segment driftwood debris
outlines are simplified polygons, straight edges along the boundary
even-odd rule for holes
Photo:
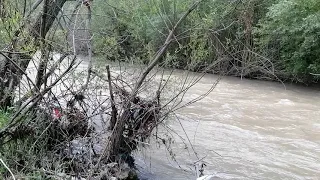
[[[110,124],[109,131],[96,133],[94,129],[89,125],[89,119],[95,116],[100,107],[104,111],[106,110],[102,107],[107,100],[98,103],[99,94],[86,102],[87,108],[79,107],[75,107],[75,101],[66,103],[58,102],[59,106],[49,106],[55,103],[50,101],[49,92],[68,74],[75,65],[76,57],[72,58],[66,70],[59,76],[48,86],[41,87],[54,72],[55,66],[47,72],[42,70],[48,65],[44,63],[37,75],[36,85],[30,89],[31,95],[21,97],[23,100],[18,102],[19,105],[10,119],[7,126],[0,130],[0,141],[7,140],[14,131],[21,131],[16,138],[20,139],[22,133],[31,141],[35,140],[30,148],[28,146],[28,152],[33,151],[37,153],[45,149],[45,153],[40,156],[45,157],[50,156],[54,157],[47,167],[50,170],[54,169],[53,161],[57,158],[61,166],[65,163],[69,166],[65,169],[68,178],[75,174],[80,177],[85,174],[85,177],[95,178],[100,175],[100,179],[121,176],[124,169],[128,169],[132,170],[134,165],[134,160],[131,155],[132,151],[136,150],[139,144],[145,144],[146,140],[151,136],[152,130],[159,125],[162,114],[162,110],[160,102],[160,94],[158,91],[155,97],[142,98],[138,92],[146,81],[147,77],[152,70],[160,61],[170,44],[176,40],[175,35],[175,31],[181,23],[199,4],[203,0],[199,0],[193,5],[186,12],[169,32],[167,37],[163,45],[155,55],[153,59],[138,79],[133,88],[129,90],[122,88],[119,89],[111,79],[110,67],[107,67],[107,77],[109,99],[111,107],[105,114],[110,115]],[[36,23],[30,31],[28,28],[34,40],[43,39],[66,0],[46,0],[45,5],[44,12],[48,12],[48,15],[39,16]],[[5,58],[3,63],[13,65],[8,69],[4,69],[0,68],[0,74],[8,74],[7,71],[11,72],[15,71],[20,76],[25,73],[30,58],[23,64],[18,64],[20,57],[16,59],[3,54]],[[74,94],[69,92],[76,92],[72,88],[66,87],[59,98],[69,98],[71,94],[75,100],[84,99],[77,97],[80,94]],[[86,84],[80,92],[86,94],[91,87],[88,85],[91,78],[90,73],[95,74],[89,65]],[[9,75],[4,77],[5,81],[1,81],[0,86],[5,87],[8,85],[4,83],[15,77]],[[9,103],[4,102],[7,98],[0,97],[0,106],[7,106]],[[102,146],[100,151],[96,152],[94,145],[99,144]],[[14,86],[18,85],[20,80],[19,77],[15,79]],[[126,171],[128,172],[122,179],[129,177],[131,171]],[[65,82],[61,82],[63,86],[73,86]],[[90,145],[78,143],[87,140]],[[96,103],[99,107],[89,108]],[[115,102],[119,99],[123,100],[120,104]],[[21,41],[20,44],[23,45],[27,42]],[[58,62],[62,62],[64,58],[60,58]],[[4,95],[4,91],[0,91],[0,95]],[[8,98],[11,102],[12,98],[10,94]],[[55,8],[49,8],[54,5],[58,6]],[[18,53],[19,48],[13,50]],[[33,124],[36,129],[30,128]],[[28,162],[26,159],[20,162]],[[53,101],[60,101],[60,99],[56,99]],[[107,136],[104,139],[100,136]],[[105,170],[106,173],[100,172]],[[117,91],[122,93],[114,93]]]
[[[126,142],[123,134],[125,130],[126,124],[132,115],[131,109],[132,109],[133,102],[137,97],[138,92],[140,88],[145,80],[147,76],[151,71],[159,62],[169,46],[174,39],[174,34],[176,30],[179,26],[190,13],[198,7],[198,6],[203,0],[199,0],[194,3],[185,13],[178,21],[175,25],[169,32],[169,34],[161,48],[158,50],[150,64],[147,67],[139,78],[135,86],[126,99],[123,108],[124,110],[119,117],[110,137],[110,142],[107,147],[105,152],[101,158],[102,159],[106,158],[113,161],[119,156],[119,152],[122,152],[122,144]]]

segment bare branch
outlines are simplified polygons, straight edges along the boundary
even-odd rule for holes
[[[9,172],[13,179],[14,180],[16,179],[14,175],[10,169],[0,157],[0,160],[3,165]]]
[[[113,92],[112,87],[112,83],[110,70],[109,65],[106,67],[107,71],[108,81],[109,85],[109,89],[110,99],[112,111],[111,112],[111,117],[109,129],[113,129],[116,123],[117,119],[117,111],[114,100]]]

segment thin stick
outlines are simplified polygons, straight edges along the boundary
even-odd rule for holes
[[[62,55],[56,63],[55,61],[55,64],[51,67],[49,71],[43,78],[43,82],[41,82],[41,86],[44,82],[47,82],[48,78],[52,75],[57,68],[62,62],[69,54],[70,53],[66,53]],[[26,93],[23,97],[18,100],[15,104],[19,106],[29,98],[29,95],[27,94]],[[41,92],[40,91],[34,84],[35,87],[29,91],[33,93],[34,92],[37,90],[37,92]],[[27,78],[30,78],[27,76],[26,74]],[[31,79],[30,81],[32,82]]]
[[[90,79],[92,68],[93,61],[92,58],[92,38],[93,38],[91,34],[91,26],[92,14],[90,6],[87,7],[88,11],[86,25],[87,45],[88,57],[89,61],[88,68],[88,73],[86,81],[86,83],[83,88],[84,92],[87,89]]]
[[[161,49],[157,52],[153,60],[149,65],[145,71],[143,73],[136,85],[132,93],[130,98],[131,98],[135,97],[138,91],[146,77],[153,68],[157,65],[160,60],[162,56],[166,51],[167,47],[168,48],[172,41],[172,37],[173,37],[175,32],[178,27],[187,16],[202,2],[202,0],[198,0],[200,1],[195,2],[187,11],[179,20],[172,29],[167,37],[167,38]]]
[[[16,180],[14,175],[10,169],[0,157],[0,160],[4,167],[8,170],[11,175],[13,179],[14,180]]]
[[[320,74],[310,73],[310,75],[319,76],[320,76]]]
[[[75,62],[76,58],[75,56],[74,56],[69,67],[64,71],[60,77],[59,77],[48,87],[37,94],[31,99],[27,102],[21,107],[19,109],[13,116],[10,121],[8,125],[0,130],[0,136],[10,128],[12,127],[21,121],[21,114],[25,114],[25,113],[36,105],[46,93],[50,91],[61,79],[67,75],[67,74],[72,68]],[[20,116],[20,119],[17,121],[14,120]],[[33,102],[29,107],[28,105],[32,102]]]
[[[109,65],[106,66],[108,79],[109,87],[110,99],[112,111],[111,112],[111,117],[109,129],[111,129],[109,130],[113,129],[116,123],[117,117],[117,110],[114,103],[114,98],[112,89],[112,85],[111,76],[110,69]]]
[[[144,71],[140,77],[133,90],[130,94],[124,105],[124,110],[116,123],[116,124],[110,137],[110,141],[109,142],[108,147],[104,148],[109,152],[104,152],[100,157],[97,164],[98,165],[101,159],[108,158],[114,158],[117,153],[119,152],[120,148],[120,144],[123,139],[122,134],[124,130],[124,126],[127,119],[129,118],[130,114],[131,103],[134,99],[138,93],[138,92],[141,87],[147,76],[151,71],[159,62],[169,46],[173,40],[173,37],[175,32],[178,27],[182,22],[203,0],[199,0],[194,3],[185,13],[179,20],[172,29],[169,33],[165,42],[155,55],[152,61]]]

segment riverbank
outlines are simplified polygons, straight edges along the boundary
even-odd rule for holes
[[[295,85],[299,87],[309,87],[313,89],[320,89],[320,81],[312,82],[301,82],[292,80],[291,81],[289,77],[282,76],[284,77],[277,76],[274,74],[268,74],[268,76],[264,76],[262,73],[261,76],[250,76],[241,76],[240,74],[234,75],[236,74],[228,74],[227,72],[221,71],[223,72],[215,71],[213,67],[213,69],[207,69],[198,71],[182,68],[184,67],[178,67],[174,68],[170,66],[166,66],[160,63],[160,67],[169,71],[171,70],[175,70],[188,71],[195,73],[201,73],[210,74],[227,77],[235,77],[240,80],[245,79],[256,81],[260,81],[275,82],[280,83],[284,85]],[[123,64],[123,66],[129,65],[127,66],[131,67],[138,67],[142,69],[148,65],[140,62],[137,63],[133,61],[114,61],[106,60],[103,56],[95,55],[93,60],[98,68],[100,66],[104,66],[107,64],[113,64],[116,66],[120,65],[118,64]],[[81,56],[82,59],[87,59],[86,56]]]

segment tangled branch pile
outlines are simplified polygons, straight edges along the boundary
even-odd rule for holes
[[[67,0],[43,0],[43,8],[30,28],[27,22],[42,1],[38,0],[29,8],[29,14],[15,23],[17,28],[13,30],[14,34],[11,40],[1,53],[0,66],[1,81],[0,86],[0,106],[6,117],[1,119],[0,144],[1,161],[5,168],[0,168],[1,173],[5,179],[10,177],[63,179],[70,178],[103,179],[115,178],[120,179],[132,179],[137,178],[133,171],[134,163],[131,153],[139,147],[145,145],[152,134],[154,129],[164,122],[178,105],[186,91],[200,79],[194,79],[188,84],[183,84],[183,88],[164,105],[160,103],[163,92],[168,84],[162,82],[170,80],[171,76],[165,77],[154,69],[161,59],[174,38],[175,31],[185,18],[202,2],[198,1],[187,10],[170,30],[164,43],[149,64],[141,73],[129,75],[127,71],[111,71],[107,66],[107,73],[103,73],[106,69],[96,66],[93,61],[91,45],[92,36],[90,31],[91,17],[91,10],[90,1],[85,0],[81,1],[76,5],[69,24],[64,24],[68,30],[68,35],[72,40],[62,45],[68,49],[61,53],[54,52],[55,44],[49,40],[50,34],[56,32],[52,29],[60,23],[54,20],[64,17],[62,9]],[[88,52],[85,58],[78,56],[76,48],[76,28],[80,29],[85,24],[85,39],[81,42],[86,44]],[[87,18],[83,18],[79,28],[76,20],[81,20],[79,11],[87,10]],[[179,102],[171,109],[166,109],[167,104],[175,101]],[[6,12],[2,12],[2,19],[10,20],[11,16]],[[156,85],[147,90],[143,89],[154,81]],[[9,2],[4,3],[0,5],[8,7]],[[142,96],[143,92],[147,92],[148,96]],[[71,42],[72,47],[68,47]]]

